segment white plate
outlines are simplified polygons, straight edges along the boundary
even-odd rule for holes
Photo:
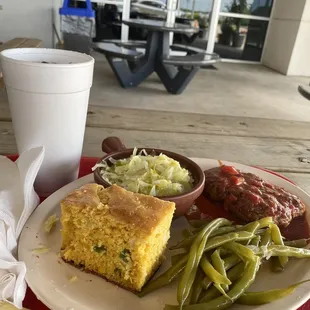
[[[172,284],[140,299],[133,294],[110,283],[96,276],[85,273],[63,262],[58,256],[61,242],[60,235],[60,224],[58,223],[55,230],[47,235],[42,228],[44,221],[51,215],[55,213],[60,215],[59,201],[72,191],[86,183],[93,182],[93,175],[91,174],[62,188],[49,197],[36,209],[26,224],[21,236],[19,244],[19,259],[25,261],[28,269],[26,279],[28,284],[39,299],[51,309],[56,310],[122,310],[126,309],[139,310],[158,310],[163,309],[165,303],[176,304],[176,285]],[[285,272],[278,274],[270,273],[266,266],[260,270],[256,280],[251,289],[256,291],[284,287],[305,279],[310,279],[310,259],[290,260]],[[234,306],[233,309],[258,309],[262,310],[273,309],[296,309],[307,301],[310,296],[310,283],[306,283],[298,288],[293,294],[276,302],[258,307]],[[274,184],[278,185],[301,198],[309,210],[310,206],[310,197],[303,191],[289,182],[273,174],[254,168],[240,164],[230,163],[245,172],[251,172]],[[174,244],[181,236],[181,231],[186,224],[185,218],[180,218],[172,224],[170,244]],[[205,170],[219,165],[217,160],[195,158],[194,160]],[[46,254],[37,255],[32,253],[33,249],[38,248],[42,243],[51,250]],[[161,267],[163,271],[169,264],[169,253],[167,253],[167,262]],[[73,282],[68,281],[73,276],[78,276],[77,280]]]

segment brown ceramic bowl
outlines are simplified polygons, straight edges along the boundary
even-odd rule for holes
[[[157,197],[161,199],[170,201],[175,202],[176,206],[176,210],[174,216],[177,217],[184,215],[190,208],[194,203],[197,198],[202,194],[204,188],[205,180],[205,176],[201,168],[194,162],[188,158],[179,154],[164,150],[158,149],[148,148],[144,148],[149,155],[152,151],[156,155],[163,153],[169,157],[174,159],[179,162],[182,167],[188,170],[191,174],[194,181],[194,186],[191,191],[185,193],[180,195],[173,196]],[[127,158],[131,156],[133,152],[133,148],[130,149],[126,148],[119,138],[115,137],[107,137],[102,143],[102,151],[108,154],[101,158],[97,163],[99,163],[106,160],[109,164],[108,158],[120,159]],[[99,172],[99,167],[94,172],[94,176],[95,182],[104,186],[105,187],[111,186],[111,184],[105,181],[101,176]]]

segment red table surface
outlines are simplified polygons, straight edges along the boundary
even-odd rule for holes
[[[28,287],[25,299],[24,298],[23,306],[31,310],[49,310],[49,308],[45,306],[42,302],[39,301],[29,287]],[[98,159],[96,158],[83,157],[81,160],[80,170],[79,174],[79,178],[84,176],[92,172],[91,169],[94,165]],[[299,308],[298,310],[310,310],[310,299],[309,301]],[[8,156],[11,160],[15,161],[17,158],[16,154],[12,156]]]

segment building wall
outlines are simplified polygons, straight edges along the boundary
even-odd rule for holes
[[[0,10],[0,41],[4,42],[17,37],[29,37],[41,39],[44,47],[53,47],[52,11],[53,5],[53,0],[31,0],[27,1],[23,0],[0,0],[0,4],[2,5],[2,10]]]
[[[292,53],[292,55],[287,74],[291,75],[310,76],[310,0],[306,0],[300,23],[299,28]]]
[[[264,52],[262,58],[262,63],[271,68],[286,75],[291,75],[310,76],[310,0],[275,0],[269,28],[265,44]]]

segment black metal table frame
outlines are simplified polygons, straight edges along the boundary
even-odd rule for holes
[[[126,88],[135,87],[145,80],[146,78],[154,72],[156,72],[164,85],[168,92],[175,94],[181,94],[183,91],[195,75],[199,69],[199,66],[183,67],[176,68],[178,67],[163,64],[163,59],[168,58],[170,50],[169,31],[158,30],[158,31],[149,29],[146,47],[144,56],[137,62],[133,62],[123,59],[116,58],[111,56],[107,56],[108,61],[118,80],[122,87]]]

